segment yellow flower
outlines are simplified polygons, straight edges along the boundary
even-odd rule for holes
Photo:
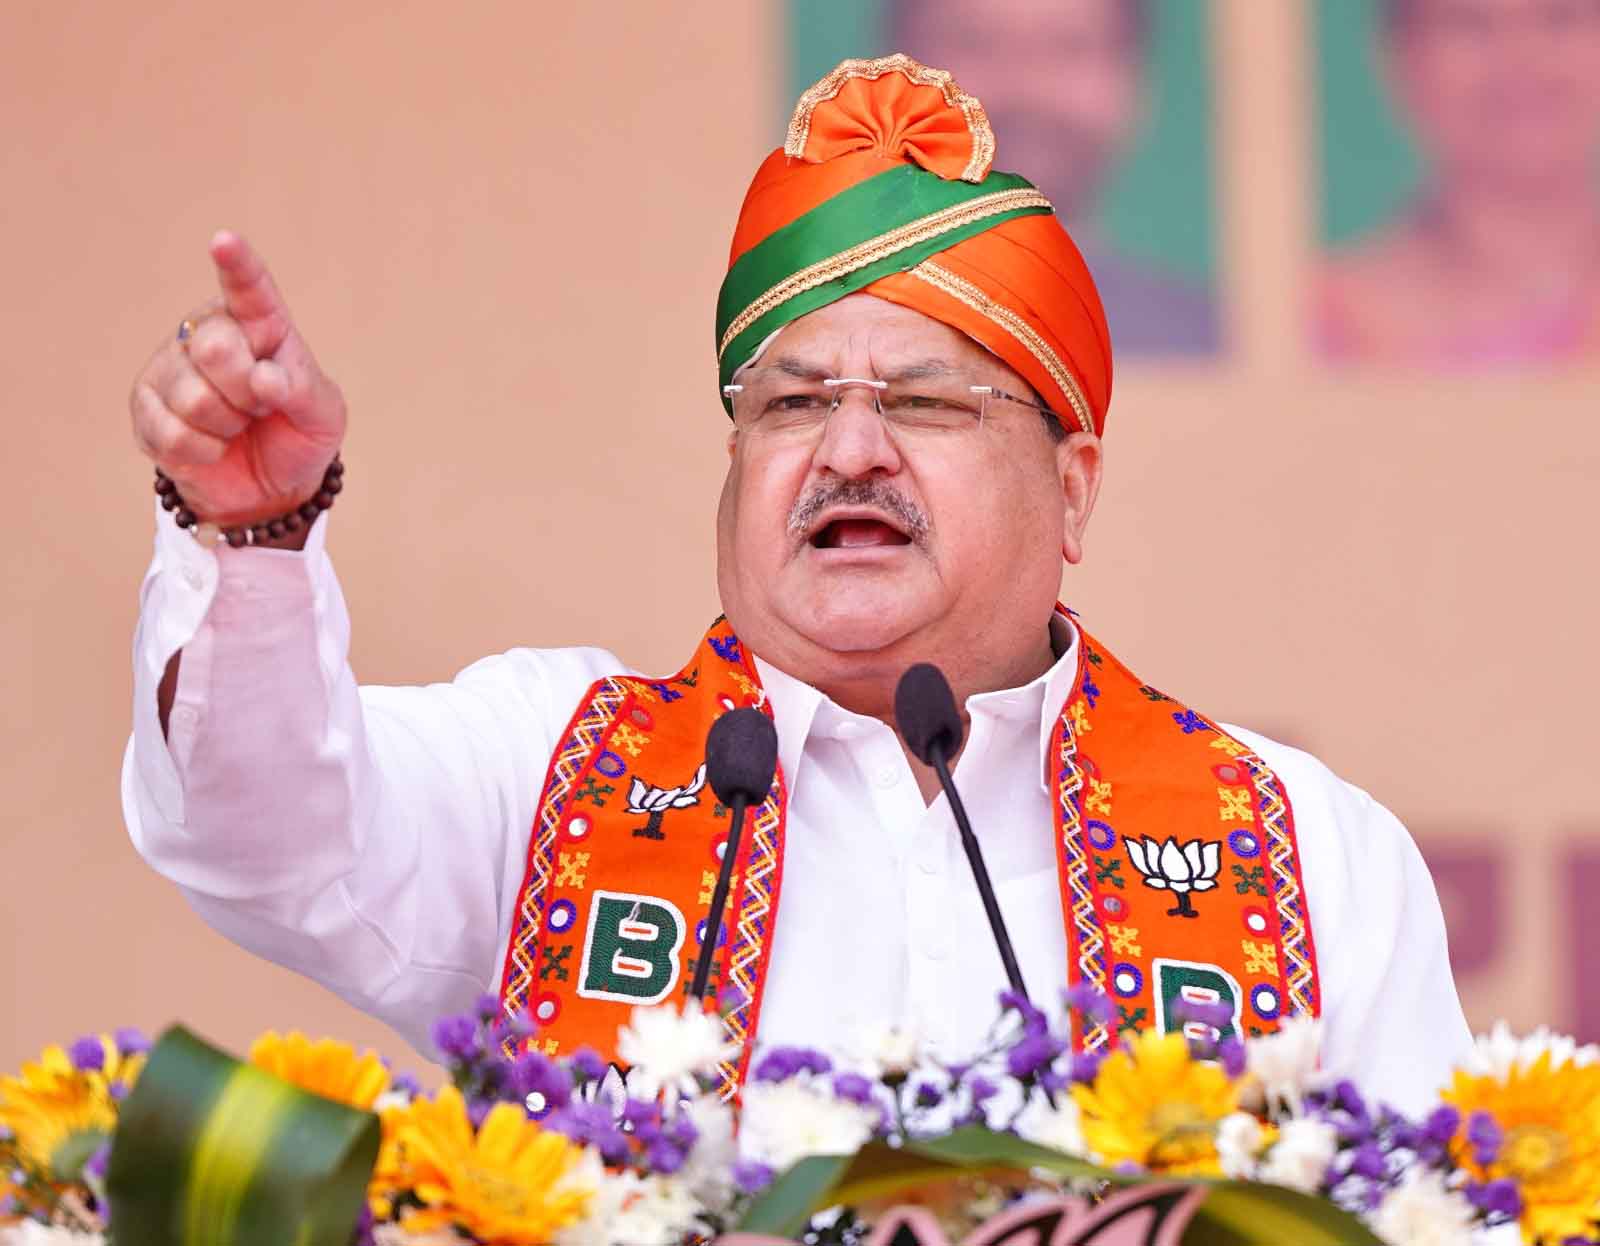
[[[1144,1031],[1105,1060],[1091,1086],[1076,1085],[1072,1092],[1081,1114],[1081,1128],[1087,1148],[1108,1165],[1130,1162],[1156,1172],[1184,1175],[1221,1175],[1215,1139],[1217,1123],[1237,1109],[1239,1093],[1220,1067],[1192,1059],[1184,1035]]]
[[[1568,1236],[1585,1236],[1594,1220],[1600,1219],[1600,1064],[1580,1065],[1564,1058],[1557,1063],[1548,1049],[1529,1062],[1515,1062],[1496,1075],[1458,1071],[1444,1099],[1458,1107],[1465,1118],[1478,1111],[1489,1111],[1505,1137],[1493,1164],[1478,1165],[1463,1130],[1455,1142],[1456,1159],[1480,1181],[1508,1177],[1516,1180],[1524,1201],[1521,1223],[1525,1240],[1561,1241]]]
[[[59,1182],[76,1179],[82,1165],[115,1129],[117,1114],[113,1085],[121,1092],[132,1087],[144,1065],[144,1055],[122,1057],[112,1037],[99,1036],[106,1053],[100,1070],[80,1071],[60,1046],[46,1047],[37,1064],[23,1064],[20,1077],[0,1077],[0,1125],[13,1132],[17,1152],[25,1164]]]
[[[595,1190],[578,1170],[585,1152],[566,1138],[528,1119],[521,1109],[505,1102],[494,1106],[477,1131],[473,1131],[461,1093],[447,1084],[433,1101],[422,1099],[384,1113],[386,1138],[369,1196],[375,1213],[386,1217],[397,1193],[411,1190],[423,1206],[405,1211],[402,1223],[408,1233],[423,1234],[447,1228],[459,1229],[486,1246],[538,1246],[582,1216]]]
[[[250,1063],[304,1090],[359,1109],[368,1110],[390,1085],[390,1074],[377,1055],[369,1051],[358,1057],[353,1047],[331,1039],[311,1040],[296,1030],[283,1037],[272,1031],[260,1036],[251,1047],[248,1058]]]

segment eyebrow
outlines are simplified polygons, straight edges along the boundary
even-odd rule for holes
[[[877,379],[891,381],[915,381],[947,376],[957,371],[948,361],[935,357],[928,357],[898,367],[882,374]],[[788,375],[803,379],[822,379],[833,375],[832,369],[823,367],[796,356],[782,356],[773,360],[769,366]]]

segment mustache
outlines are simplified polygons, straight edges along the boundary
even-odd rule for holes
[[[931,523],[925,513],[896,489],[880,479],[841,479],[829,484],[821,485],[795,503],[788,520],[787,527],[789,534],[797,539],[805,538],[821,513],[833,506],[869,507],[881,510],[894,517],[913,543],[923,544],[931,529]]]

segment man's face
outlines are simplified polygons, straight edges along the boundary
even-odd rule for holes
[[[1091,209],[1104,181],[1133,136],[1142,115],[1142,56],[1125,0],[1010,0],[1004,5],[975,4],[962,0],[901,0],[895,24],[894,43],[924,63],[952,70],[959,85],[980,99],[1000,140],[995,167],[1019,172],[1039,185],[1064,217],[1072,219]]]
[[[1552,183],[1592,182],[1596,152],[1600,145],[1600,0],[1411,0],[1391,32],[1390,65],[1396,93],[1415,126],[1420,143],[1448,179],[1466,179],[1503,191],[1534,190]]]
[[[952,645],[1038,643],[1059,588],[1063,549],[1076,558],[1076,532],[1093,502],[1093,485],[1075,510],[1062,466],[1087,457],[1098,482],[1098,443],[1081,435],[1057,446],[1036,409],[1010,402],[992,401],[984,424],[959,431],[905,432],[891,428],[876,411],[868,388],[845,387],[843,399],[821,427],[806,436],[779,436],[736,425],[718,517],[718,580],[724,611],[752,651],[813,682],[872,676],[877,661],[894,674],[917,655],[935,659]],[[911,309],[858,293],[790,323],[768,346],[752,372],[779,369],[819,377],[896,379],[908,373],[993,386],[1032,400],[1034,393],[1017,373],[962,334]]]

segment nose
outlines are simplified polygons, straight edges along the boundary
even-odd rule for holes
[[[837,395],[837,404],[824,424],[823,434],[813,457],[813,467],[849,479],[864,478],[875,472],[891,475],[898,472],[902,465],[901,455],[879,411],[876,392],[868,387],[843,387]]]

